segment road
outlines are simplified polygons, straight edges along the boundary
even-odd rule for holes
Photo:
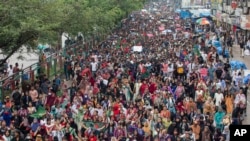
[[[234,45],[233,50],[234,58],[233,56],[232,60],[236,60],[241,61],[245,63],[248,69],[250,69],[250,56],[246,56],[243,58],[241,57],[240,52],[240,47],[236,45]],[[248,96],[247,99],[247,117],[245,117],[243,124],[250,124],[250,120],[249,115],[250,117],[250,110],[249,112],[250,108],[250,96]],[[250,91],[250,87],[248,90],[248,95]]]

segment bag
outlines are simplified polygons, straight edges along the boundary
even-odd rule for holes
[[[184,72],[184,68],[182,67],[181,67],[177,68],[178,75],[179,74],[183,74]]]

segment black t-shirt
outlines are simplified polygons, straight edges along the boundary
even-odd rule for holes
[[[13,120],[14,127],[18,128],[20,125],[22,121],[22,118],[19,116],[12,116],[11,119],[12,122]]]
[[[245,48],[244,47],[244,42],[242,41],[241,40],[239,44],[241,49]]]
[[[230,65],[229,63],[225,63],[224,66],[224,70],[227,72],[231,66]]]
[[[223,71],[221,69],[217,69],[215,72],[218,79],[220,79],[222,75]]]
[[[227,83],[231,83],[232,79],[231,75],[228,73],[227,73],[225,77],[225,79]]]
[[[193,71],[190,75],[190,80],[194,80],[198,78],[198,75],[194,72]]]
[[[244,87],[239,88],[242,90],[243,94],[247,95],[248,87],[247,86],[243,88]]]
[[[18,92],[13,93],[13,94],[12,98],[13,96],[13,100],[15,104],[16,105],[20,105],[21,101],[20,102],[21,97],[21,93],[17,91]]]

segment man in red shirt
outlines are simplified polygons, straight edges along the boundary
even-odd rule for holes
[[[94,132],[91,132],[89,137],[89,141],[97,141],[97,137],[92,133]]]
[[[144,80],[140,88],[140,94],[143,96],[148,89],[149,87],[147,83],[146,84],[146,80]]]

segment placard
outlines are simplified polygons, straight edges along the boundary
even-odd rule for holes
[[[143,48],[142,46],[133,46],[132,50],[134,51],[132,52],[142,52]]]

